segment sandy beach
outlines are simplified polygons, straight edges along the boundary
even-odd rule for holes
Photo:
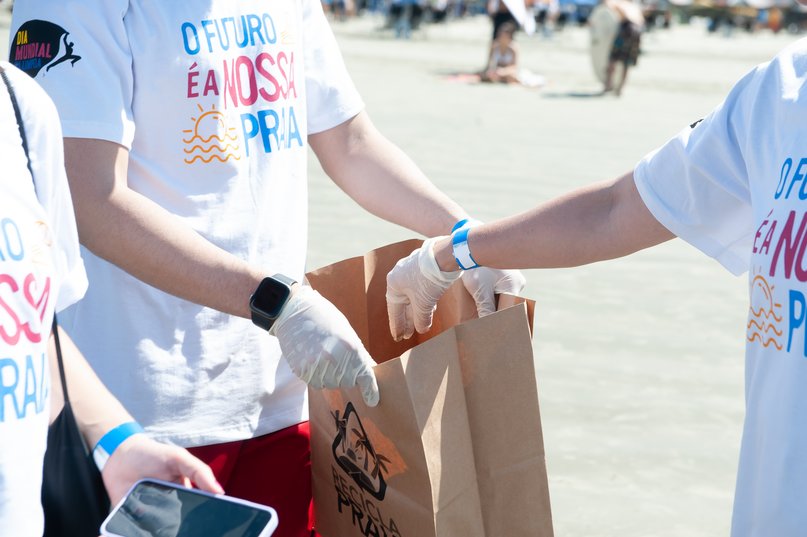
[[[712,536],[728,534],[743,412],[743,353],[748,284],[679,240],[632,257],[576,269],[529,271],[525,294],[537,301],[534,345],[555,531],[558,537],[621,536]],[[631,169],[639,158],[715,107],[739,76],[797,38],[769,33],[710,36],[701,22],[644,35],[642,54],[621,98],[591,96],[600,89],[591,69],[586,28],[568,28],[548,39],[518,35],[524,65],[549,81],[542,90],[492,85],[471,85],[452,81],[448,74],[481,68],[491,27],[483,17],[426,28],[410,42],[402,42],[377,29],[381,23],[367,19],[334,25],[345,59],[377,125],[417,161],[431,179],[480,219],[488,220],[521,211],[575,187],[614,177]],[[412,235],[362,213],[326,179],[312,160],[310,263],[315,267]]]
[[[745,277],[736,278],[685,243],[675,241],[628,258],[575,269],[525,271],[529,281],[524,294],[537,300],[534,345],[555,531],[559,537],[727,536],[743,414],[743,348],[747,307]],[[478,70],[484,62],[491,24],[484,16],[426,27],[407,41],[394,40],[377,18],[365,17],[333,25],[346,62],[366,102],[369,114],[382,131],[414,158],[430,178],[478,219],[489,220],[519,212],[578,186],[612,178],[631,169],[639,158],[712,109],[742,74],[798,38],[790,35],[736,33],[731,36],[708,34],[701,21],[643,35],[643,52],[621,98],[595,96],[600,87],[589,64],[587,28],[568,28],[550,37],[517,35],[523,66],[548,79],[543,89],[463,83],[450,75]],[[364,213],[326,178],[312,157],[309,268],[315,268],[414,235]],[[8,19],[0,19],[1,58],[7,56]]]

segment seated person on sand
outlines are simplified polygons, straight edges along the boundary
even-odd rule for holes
[[[514,41],[514,34],[517,28],[512,22],[506,22],[500,26],[496,37],[493,41],[491,45],[487,67],[480,75],[481,81],[492,82],[515,83],[520,83],[517,61],[518,50]]]

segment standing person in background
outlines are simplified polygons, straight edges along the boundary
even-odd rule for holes
[[[0,81],[0,160],[4,167],[0,180],[0,302],[4,306],[0,318],[0,503],[0,527],[3,535],[18,537],[41,537],[44,523],[41,504],[42,471],[50,415],[57,415],[61,390],[57,361],[51,323],[55,314],[81,298],[88,284],[80,255],[74,215],[63,162],[61,130],[53,104],[38,85],[8,63],[0,61],[0,72],[15,94],[21,111],[17,119],[7,84]],[[209,467],[180,448],[159,443],[140,433],[129,436],[112,452],[101,474],[112,503],[118,502],[133,483],[144,476],[190,484],[190,480],[209,492],[222,493]],[[72,392],[71,403],[80,430],[88,446],[94,446],[109,432],[133,419],[102,385],[69,338],[59,329],[65,373]],[[24,125],[26,145],[21,135],[19,121]]]
[[[106,384],[153,436],[186,447],[210,465],[229,494],[275,507],[281,520],[276,537],[309,536],[311,488],[306,383],[313,387],[358,387],[369,405],[379,400],[372,359],[342,314],[311,288],[303,284],[307,234],[307,152],[309,145],[332,180],[365,209],[378,216],[428,236],[444,234],[468,215],[434,186],[414,163],[374,127],[345,67],[319,0],[154,2],[145,0],[16,0],[10,57],[39,81],[58,105],[65,137],[65,155],[90,284],[86,297],[63,318],[67,329]],[[482,313],[493,309],[493,291],[516,292],[523,284],[521,273],[490,270],[467,280]],[[39,56],[48,43],[52,54]],[[69,52],[58,43],[72,43]]]
[[[618,17],[619,25],[616,36],[610,54],[606,71],[605,92],[614,91],[616,96],[620,96],[627,78],[629,68],[637,64],[640,48],[641,35],[644,25],[644,17],[639,5],[630,0],[604,0],[605,5]],[[612,84],[617,64],[621,64],[622,68],[616,87]]]
[[[419,27],[423,12],[423,8],[419,0],[391,0],[389,13],[396,39],[410,39],[413,31]]]
[[[388,274],[388,308],[392,333],[397,339],[427,330],[438,299],[463,268],[472,273],[476,266],[535,268],[569,267],[624,256],[679,236],[738,275],[748,270],[750,303],[746,336],[746,409],[731,528],[732,537],[804,537],[807,520],[804,498],[807,494],[807,389],[807,272],[803,261],[807,245],[807,173],[807,135],[799,120],[804,116],[807,90],[803,77],[807,66],[807,39],[800,39],[769,62],[756,67],[737,82],[723,102],[704,119],[687,127],[663,146],[644,157],[631,172],[616,180],[593,184],[521,214],[426,243],[398,265]]]

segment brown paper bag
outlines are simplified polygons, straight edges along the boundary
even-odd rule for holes
[[[365,406],[358,390],[309,390],[313,480],[317,530],[325,537],[467,537],[553,536],[552,524],[530,333],[534,303],[518,297],[500,296],[498,312],[478,320],[473,300],[458,281],[440,300],[431,332],[397,343],[390,336],[385,301],[386,275],[396,261],[418,247],[422,241],[413,240],[390,245],[309,273],[309,283],[344,312],[375,361],[381,401],[375,409]]]

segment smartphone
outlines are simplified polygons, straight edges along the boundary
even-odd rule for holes
[[[270,537],[278,525],[277,513],[270,507],[223,495],[218,495],[155,479],[143,479],[134,484],[125,497],[111,512],[101,527],[101,535],[111,537]]]

